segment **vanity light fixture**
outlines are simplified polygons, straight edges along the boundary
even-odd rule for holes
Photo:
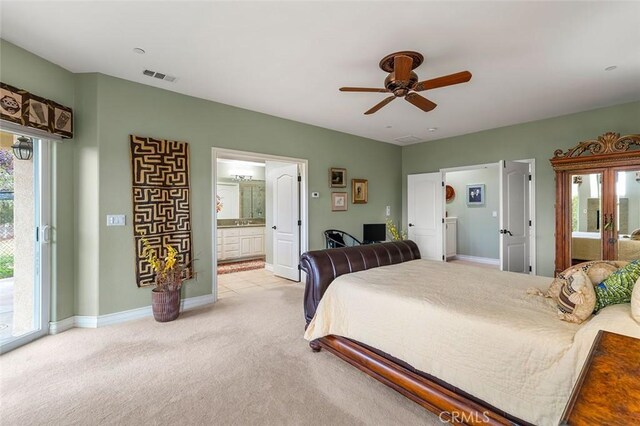
[[[252,180],[252,176],[250,175],[232,175],[232,177],[234,180],[243,182],[244,181],[250,181]]]
[[[17,138],[17,140],[12,146],[13,152],[15,157],[20,160],[29,160],[32,158],[33,150],[33,143],[31,139],[23,136],[21,136]]]

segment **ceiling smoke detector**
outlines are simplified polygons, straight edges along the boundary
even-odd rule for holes
[[[143,71],[143,75],[170,82],[174,82],[176,79],[176,77],[157,72],[150,70],[146,69],[144,70]]]

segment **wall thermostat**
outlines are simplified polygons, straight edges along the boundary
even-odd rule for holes
[[[312,198],[318,198],[320,197],[320,193],[318,192],[312,192],[311,194]]]

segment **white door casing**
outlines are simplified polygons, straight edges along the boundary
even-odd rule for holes
[[[443,243],[443,201],[444,195],[443,176],[441,172],[408,175],[407,207],[408,229],[408,237],[418,245],[422,258],[425,259],[442,261],[444,252]]]
[[[530,260],[529,245],[530,233],[529,226],[530,220],[529,197],[529,163],[509,161],[500,161],[500,248],[501,270],[515,272],[530,273]]]
[[[273,235],[273,274],[295,281],[300,281],[300,272],[298,268],[300,253],[299,198],[298,165],[294,163],[288,164],[272,164],[267,160],[267,178],[271,180],[273,187],[273,225],[272,229]]]

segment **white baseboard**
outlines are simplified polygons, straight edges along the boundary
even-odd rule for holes
[[[146,317],[152,316],[152,309],[150,305],[143,307],[115,313],[96,316],[75,316],[58,321],[49,323],[49,334],[56,334],[65,331],[74,327],[81,328],[96,328],[129,321]],[[200,296],[183,299],[181,301],[181,312],[194,309],[212,304],[216,301],[213,294]]]
[[[459,254],[451,258],[455,259],[467,261],[471,262],[487,264],[499,266],[500,264],[500,260],[498,259],[492,258],[478,257],[476,256],[462,255]]]
[[[58,321],[49,323],[49,334],[54,335],[52,334],[57,334],[68,330],[74,327],[74,321],[75,317],[71,317]]]
[[[265,270],[271,272],[273,272],[273,264],[265,263]]]

